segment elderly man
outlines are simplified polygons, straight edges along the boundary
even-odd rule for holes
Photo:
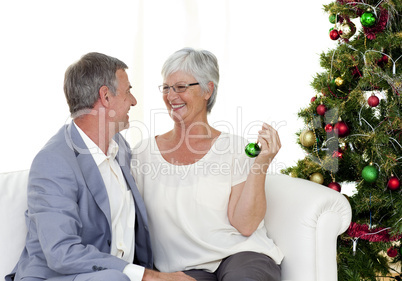
[[[28,231],[25,248],[13,273],[6,276],[6,280],[22,280],[26,281],[47,280],[73,281],[102,280],[195,280],[181,272],[163,273],[152,270],[153,262],[145,207],[134,180],[130,173],[130,148],[119,132],[129,125],[129,109],[138,103],[130,91],[131,87],[126,71],[126,64],[115,58],[98,53],[89,53],[68,68],[65,75],[64,90],[73,120],[70,124],[63,126],[55,136],[51,138],[35,158],[30,169],[28,188],[28,209],[26,213],[26,219]]]

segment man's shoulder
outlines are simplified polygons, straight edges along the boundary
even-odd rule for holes
[[[59,129],[57,133],[50,138],[37,154],[35,158],[36,160],[41,159],[48,159],[45,161],[50,161],[50,159],[65,158],[69,155],[74,155],[74,146],[72,145],[71,136],[68,131],[69,129],[69,125],[64,125]]]

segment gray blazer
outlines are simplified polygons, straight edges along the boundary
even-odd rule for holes
[[[71,123],[62,127],[56,135],[52,137],[35,158],[30,169],[28,185],[28,209],[26,213],[26,220],[28,231],[25,248],[22,253],[19,261],[12,273],[6,277],[6,281],[12,281],[11,276],[15,275],[15,280],[31,277],[23,280],[40,280],[64,276],[63,280],[73,280],[76,275],[106,269],[114,269],[122,271],[128,263],[110,254],[111,244],[111,216],[107,192],[99,170],[76,128]],[[116,158],[121,168],[129,188],[131,188],[135,203],[136,217],[136,232],[135,263],[148,268],[152,268],[153,264],[149,232],[145,206],[134,180],[130,172],[130,165],[131,155],[129,146],[121,135],[117,134],[114,138],[120,147]]]

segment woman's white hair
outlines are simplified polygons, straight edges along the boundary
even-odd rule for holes
[[[204,93],[209,91],[208,83],[213,81],[214,89],[207,103],[207,112],[210,113],[216,101],[217,90],[219,81],[219,68],[217,58],[211,52],[204,50],[196,50],[192,48],[184,48],[175,52],[165,61],[161,71],[164,81],[170,75],[178,71],[181,71],[191,75],[196,79]]]

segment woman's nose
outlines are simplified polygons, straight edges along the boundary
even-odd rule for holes
[[[171,101],[177,98],[178,95],[172,86],[169,88],[169,92],[165,95],[167,95],[167,99],[170,101]]]

